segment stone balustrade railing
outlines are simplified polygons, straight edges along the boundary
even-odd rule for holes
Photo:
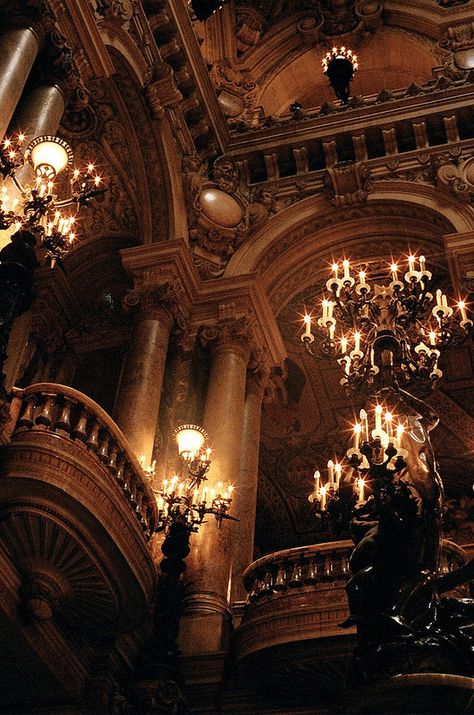
[[[306,586],[313,586],[319,582],[349,579],[349,567],[348,562],[353,546],[352,540],[345,540],[289,549],[273,553],[263,557],[252,563],[246,570],[244,574],[244,582],[248,592],[248,601],[252,603],[265,597],[274,596],[293,590],[298,590]]]
[[[120,487],[143,531],[146,538],[150,538],[156,524],[157,516],[156,500],[143,470],[125,437],[107,413],[91,399],[73,388],[52,383],[38,383],[21,390],[15,390],[12,403],[13,423],[9,426],[8,431],[12,444],[24,431],[45,431],[69,440],[81,442],[87,449],[90,455],[101,463]]]
[[[262,599],[276,596],[324,582],[347,580],[350,576],[349,559],[354,546],[352,540],[344,540],[288,549],[270,554],[259,559],[251,564],[244,573],[244,581],[248,594],[248,602],[251,604]],[[443,539],[440,573],[448,573],[467,562],[467,557],[463,549],[452,541]]]

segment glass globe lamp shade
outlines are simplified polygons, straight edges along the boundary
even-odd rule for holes
[[[36,138],[28,145],[25,156],[32,166],[37,177],[51,180],[67,166],[72,163],[73,156],[72,151],[67,143],[63,140],[57,137],[51,136],[41,136]]]
[[[207,437],[207,434],[203,428],[195,425],[186,424],[178,427],[174,433],[177,442],[179,455],[187,460],[192,460],[200,452]]]

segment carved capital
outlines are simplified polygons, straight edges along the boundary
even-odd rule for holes
[[[436,176],[438,187],[449,191],[457,198],[466,202],[471,202],[474,195],[474,159],[472,157],[459,162],[451,162],[447,161],[438,167]]]
[[[251,346],[251,327],[246,316],[239,317],[224,317],[213,325],[207,325],[202,328],[200,335],[201,341],[204,346],[209,346],[213,355],[224,352],[233,352],[241,355],[243,359],[247,362],[249,358]]]
[[[180,316],[180,310],[182,290],[178,284],[171,280],[152,286],[144,286],[129,290],[123,300],[123,306],[125,311],[134,313],[138,315],[138,319],[155,319],[169,323],[170,327],[174,320]]]

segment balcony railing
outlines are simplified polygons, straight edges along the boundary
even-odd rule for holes
[[[236,632],[236,653],[239,660],[252,654],[284,643],[345,635],[354,633],[354,628],[343,630],[339,626],[349,615],[345,586],[349,576],[349,558],[353,548],[352,541],[347,540],[319,544],[280,551],[263,557],[251,564],[244,573],[244,581],[248,594],[248,599],[241,624]],[[467,557],[463,549],[451,541],[444,540],[443,545],[440,572],[447,573],[466,563]],[[458,595],[467,596],[466,587],[458,590]]]
[[[106,468],[112,478],[120,487],[146,538],[149,539],[155,527],[157,516],[156,500],[141,466],[123,434],[106,412],[91,399],[73,388],[51,383],[39,383],[22,390],[16,390],[12,404],[14,420],[7,430],[12,443],[21,440],[21,435],[27,432],[45,432],[54,434],[64,439],[84,445],[91,457]]]

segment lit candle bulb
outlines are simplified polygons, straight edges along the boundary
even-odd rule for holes
[[[311,337],[311,316],[307,314],[305,314],[304,319],[305,329],[304,336],[307,337]]]
[[[346,376],[349,376],[350,375],[351,363],[351,358],[348,356],[347,355],[344,359],[345,363],[345,372]]]
[[[361,333],[357,331],[354,334],[354,338],[355,344],[354,351],[356,352],[360,352],[360,345]]]
[[[447,298],[448,297],[444,294],[443,293],[441,297],[442,301],[442,306],[447,307],[448,307]]]
[[[336,326],[335,325],[331,323],[329,326],[328,330],[329,332],[329,338],[332,342],[334,339]]]
[[[341,352],[344,353],[347,351],[348,343],[348,342],[347,338],[343,337],[342,339],[341,337]]]
[[[461,301],[458,302],[458,307],[461,313],[462,322],[467,321],[467,315],[465,302],[461,300]]]
[[[375,429],[373,433],[374,438],[375,437],[381,437],[382,427],[382,414],[383,410],[382,405],[377,404],[375,408]]]
[[[344,259],[343,262],[344,276],[344,280],[349,279],[350,277],[350,263],[348,259]]]
[[[360,418],[364,427],[365,437],[365,441],[369,441],[369,434],[368,417],[367,413],[364,409],[360,409]]]
[[[217,490],[218,494],[220,494],[222,490],[223,484],[220,480],[217,484]]]
[[[420,271],[425,271],[426,264],[426,260],[425,256],[421,255],[420,255],[419,259],[420,267]]]
[[[331,267],[335,275],[334,276],[337,280],[338,276],[338,269],[339,267],[338,263],[333,263]]]
[[[334,302],[330,301],[327,301],[327,320],[332,320],[333,316],[333,314]]]
[[[342,471],[342,466],[340,463],[336,463],[334,466],[335,480],[336,489],[339,489]]]
[[[322,304],[322,310],[323,308],[322,317],[322,322],[325,323],[326,319],[327,321],[328,313],[328,305],[329,301],[327,299],[323,299]]]
[[[358,450],[359,448],[360,441],[360,437],[362,430],[362,426],[360,423],[356,423],[353,428],[354,432],[354,449]]]
[[[207,495],[208,489],[207,487],[204,487],[202,493],[202,502],[205,503],[206,503],[207,499]]]
[[[437,289],[436,292],[436,308],[442,308],[443,303],[442,300],[442,291],[439,289]]]
[[[326,507],[326,496],[327,490],[326,486],[321,486],[319,494],[320,502],[320,509],[324,511]]]
[[[403,424],[398,424],[397,427],[396,431],[397,439],[397,446],[396,444],[397,449],[401,449],[402,443],[402,439],[405,429]]]
[[[315,497],[319,497],[320,487],[320,473],[317,469],[314,473],[314,491],[313,493]]]
[[[328,475],[329,483],[332,484],[334,483],[334,464],[332,460],[329,460],[327,464],[328,470]]]
[[[360,271],[359,274],[360,287],[366,287],[367,285],[366,281],[365,280],[366,276],[366,272],[364,271]]]
[[[206,447],[206,458],[209,462],[212,451],[212,450],[209,446],[207,449]]]
[[[392,432],[392,421],[393,417],[391,413],[390,412],[386,412],[384,416],[386,428],[386,431],[389,443],[392,442],[393,437]]]
[[[430,331],[429,334],[429,341],[431,346],[436,346],[437,339],[437,335],[435,331]]]
[[[214,488],[211,488],[209,492],[211,504],[215,499],[215,495],[216,493]]]
[[[394,282],[398,280],[398,266],[396,263],[392,263],[390,266],[391,275],[392,279]]]
[[[358,497],[358,503],[359,505],[363,503],[364,501],[364,489],[365,483],[364,479],[360,478],[357,480],[358,492],[359,492]]]
[[[199,490],[197,489],[195,489],[193,495],[193,504],[198,504],[199,502]]]
[[[409,255],[408,260],[409,271],[411,272],[414,271],[415,263],[415,256],[413,255]]]

